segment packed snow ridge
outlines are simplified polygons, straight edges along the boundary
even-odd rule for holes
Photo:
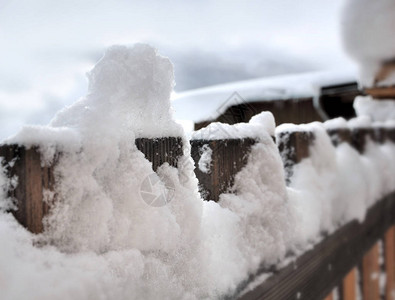
[[[301,253],[319,239],[322,232],[331,232],[352,218],[363,219],[367,208],[384,195],[395,189],[394,177],[389,175],[395,173],[395,145],[389,142],[379,145],[369,142],[366,153],[361,155],[345,143],[334,149],[325,130],[325,124],[315,123],[304,126],[316,134],[316,141],[311,148],[311,156],[296,166],[291,185],[285,186],[283,165],[277,147],[271,138],[275,133],[274,119],[270,113],[261,113],[249,122],[233,126],[214,124],[208,129],[195,133],[195,137],[214,139],[223,137],[214,132],[227,132],[237,138],[251,137],[256,139],[247,164],[236,176],[232,192],[221,194],[219,203],[204,201],[200,196],[190,153],[189,144],[180,126],[173,121],[169,97],[174,83],[173,67],[169,60],[161,56],[150,46],[140,44],[133,47],[115,46],[110,48],[89,74],[89,93],[73,105],[59,112],[47,127],[27,127],[6,142],[29,146],[38,145],[44,158],[43,164],[52,164],[55,152],[62,153],[55,167],[56,185],[56,199],[45,221],[45,230],[42,234],[34,235],[25,230],[8,211],[14,208],[14,200],[7,198],[7,189],[17,184],[17,178],[8,179],[4,170],[0,170],[0,266],[2,299],[49,298],[56,294],[59,299],[183,299],[219,298],[234,293],[238,285],[262,265],[272,265],[281,262],[288,253]],[[156,172],[162,182],[172,182],[174,189],[173,197],[165,206],[153,207],[146,204],[139,195],[143,180],[153,174],[151,164],[135,146],[135,137],[182,136],[184,154],[179,159],[177,169],[164,163]],[[202,149],[205,155],[198,167],[208,171],[211,161],[210,149]],[[327,126],[350,126],[345,120],[339,120]],[[285,126],[277,128],[277,132],[284,130]]]

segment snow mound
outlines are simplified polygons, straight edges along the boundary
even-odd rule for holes
[[[395,21],[395,2],[392,0],[377,0],[373,1],[367,0],[348,0],[345,5],[342,17],[343,30],[343,43],[346,50],[360,65],[363,83],[368,86],[373,84],[374,77],[380,66],[384,62],[395,58],[395,39],[394,35]]]
[[[391,99],[385,100],[386,99],[375,100],[370,96],[358,96],[354,101],[354,108],[358,116],[367,116],[374,121],[379,122],[386,122],[395,120],[395,101]]]

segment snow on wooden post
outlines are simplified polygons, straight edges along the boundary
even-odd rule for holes
[[[199,181],[201,193],[204,199],[218,201],[221,194],[227,191],[233,185],[235,176],[246,164],[248,160],[248,155],[256,141],[250,138],[246,138],[244,139],[208,140],[191,140],[191,155],[195,163],[195,174]],[[203,147],[208,147],[212,150],[211,157],[211,163],[208,170],[202,170],[199,166],[199,162],[202,156],[202,151]]]
[[[366,145],[369,139],[374,140],[375,140],[374,132],[372,128],[353,128],[351,131],[351,144],[358,152],[362,154],[365,150]]]
[[[351,131],[347,128],[339,128],[335,129],[328,129],[327,132],[331,140],[333,145],[337,147],[339,145],[344,142],[349,143],[351,142]]]
[[[8,191],[9,196],[16,200],[17,210],[12,212],[17,220],[30,231],[34,233],[41,233],[44,229],[42,220],[49,210],[51,206],[44,201],[44,195],[46,191],[54,191],[55,179],[53,170],[56,165],[56,160],[49,166],[42,166],[41,155],[37,147],[25,148],[27,147],[16,145],[2,145],[0,148],[0,155],[3,159],[3,164],[7,171],[9,179],[15,176],[18,178],[18,183],[15,189]],[[183,154],[182,143],[182,139],[174,137],[152,139],[140,138],[135,141],[137,148],[142,151],[147,159],[152,162],[154,170],[167,161],[171,166],[177,167],[178,158]]]
[[[395,71],[395,59],[391,59],[393,60],[388,60],[382,63],[380,70],[376,74],[373,87],[369,87],[364,89],[366,94],[371,95],[373,98],[378,100],[383,99],[395,99],[395,85],[389,86],[384,86],[379,84],[388,79]]]
[[[145,156],[152,164],[153,170],[156,171],[159,166],[166,162],[169,163],[170,166],[177,167],[178,158],[183,155],[182,140],[180,137],[167,137],[163,138],[156,138],[152,139],[144,138],[137,138],[135,141],[136,146]]]
[[[334,287],[339,286],[341,296],[350,295],[343,300],[355,300],[356,292],[356,267],[368,251],[384,234],[395,222],[395,193],[392,193],[369,208],[363,222],[353,220],[338,229],[296,259],[280,269],[276,268],[276,272],[261,284],[255,285],[251,290],[244,289],[244,293],[237,299],[243,300],[258,299],[272,300],[285,299],[297,299],[297,294],[302,299],[324,299]],[[344,278],[348,283],[349,290],[345,290],[346,285],[340,285]],[[265,272],[273,272],[273,268],[268,267]],[[375,298],[364,297],[370,300]]]
[[[30,231],[34,233],[40,233],[44,230],[42,220],[49,210],[49,205],[43,199],[43,192],[53,190],[55,180],[53,174],[53,166],[41,166],[41,155],[36,147],[27,148],[23,146],[13,145],[4,145],[0,147],[0,157],[3,157],[3,164],[7,171],[7,175],[11,178],[16,175],[18,182],[16,188],[8,192],[9,196],[15,199],[18,209],[12,212],[16,219],[25,227]]]
[[[387,132],[386,128],[377,126],[375,126],[374,128],[373,126],[373,131],[374,139],[377,143],[382,144],[386,142],[387,138]]]
[[[293,172],[293,166],[309,156],[309,148],[312,144],[315,138],[313,132],[307,131],[284,131],[278,133],[276,138],[281,157],[283,161],[284,166],[286,175],[286,182],[290,183]]]

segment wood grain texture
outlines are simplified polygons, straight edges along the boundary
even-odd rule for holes
[[[191,155],[195,163],[195,174],[199,181],[201,193],[204,199],[218,201],[221,194],[229,190],[229,188],[233,185],[235,175],[247,164],[248,158],[251,148],[255,143],[255,139],[244,139],[211,140],[191,140]],[[202,147],[206,145],[212,150],[212,157],[210,169],[208,173],[205,173],[200,170],[198,165],[202,154]]]
[[[276,139],[278,148],[283,162],[286,178],[287,185],[291,182],[293,173],[293,169],[294,165],[300,162],[305,158],[309,157],[309,148],[314,142],[315,138],[313,133],[308,131],[285,131],[277,134]]]
[[[9,191],[8,193],[16,202],[17,206],[17,210],[12,212],[17,220],[30,231],[34,233],[41,233],[44,228],[42,221],[49,209],[48,204],[43,201],[43,191],[52,189],[55,181],[53,174],[53,170],[52,166],[41,166],[41,155],[36,147],[26,148],[22,146],[12,145],[4,145],[0,147],[0,157],[4,158],[3,163],[8,173],[9,178],[16,176],[18,183],[15,189]]]
[[[385,299],[388,300],[394,300],[395,296],[395,226],[393,226],[385,233],[384,245],[385,267],[386,276]]]
[[[357,293],[356,289],[357,281],[357,270],[358,269],[354,268],[344,277],[342,284],[342,300],[356,300],[357,298]]]
[[[145,138],[137,138],[135,141],[136,146],[145,156],[152,164],[152,167],[154,171],[165,162],[169,163],[170,166],[177,167],[178,163],[178,158],[183,155],[182,138],[178,137],[166,137],[162,138],[157,138],[153,139]]]
[[[379,283],[380,270],[379,263],[379,246],[377,243],[364,255],[362,262],[362,283],[363,299],[376,300],[380,300]]]
[[[363,224],[357,221],[353,221],[343,226],[314,247],[296,259],[296,261],[281,269],[276,271],[271,267],[263,267],[238,287],[241,292],[255,277],[264,272],[273,272],[274,274],[263,283],[252,290],[242,294],[237,294],[228,298],[235,299],[243,299],[247,300],[256,299],[274,300],[291,299],[296,299],[297,292],[302,294],[301,299],[308,300],[324,299],[336,286],[340,285],[343,279],[362,259],[367,251],[371,249],[384,234],[395,222],[395,193],[384,198],[369,209]]]

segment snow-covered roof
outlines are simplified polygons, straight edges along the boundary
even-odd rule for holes
[[[216,119],[220,115],[230,106],[244,102],[266,101],[313,97],[318,93],[321,87],[326,86],[352,82],[357,80],[357,71],[348,69],[350,70],[332,71],[324,71],[304,73],[300,74],[275,76],[273,77],[249,80],[219,85],[193,90],[177,94],[173,98],[172,105],[175,111],[174,115],[177,120],[190,120],[194,122],[198,122]]]

